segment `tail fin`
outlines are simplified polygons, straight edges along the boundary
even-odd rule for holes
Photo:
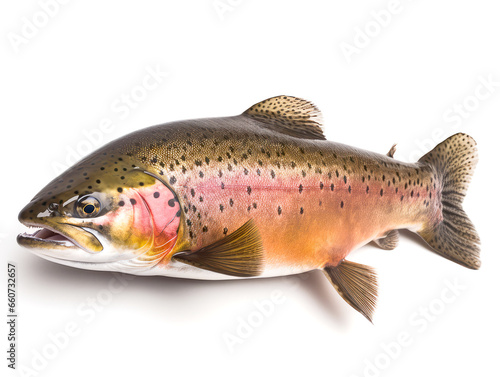
[[[478,160],[476,144],[473,138],[460,132],[450,137],[438,145],[431,151],[422,157],[419,162],[430,164],[436,174],[436,184],[440,185],[441,199],[441,210],[442,214],[437,221],[431,221],[418,233],[430,246],[435,252],[446,258],[471,269],[476,269],[480,268],[479,249],[480,239],[473,225],[462,208],[462,203]]]

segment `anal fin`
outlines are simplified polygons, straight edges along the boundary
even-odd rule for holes
[[[393,230],[389,232],[388,232],[386,236],[385,237],[373,240],[373,242],[379,246],[381,248],[385,250],[392,250],[397,247],[399,240],[399,233],[397,230]]]
[[[328,266],[324,268],[324,273],[340,295],[346,302],[363,315],[371,322],[376,304],[377,294],[377,278],[374,269],[368,266],[344,260],[338,266],[334,267]]]
[[[195,267],[227,275],[239,277],[253,277],[261,274],[263,267],[263,248],[260,234],[253,220],[249,220],[243,225],[235,231],[218,241],[212,244],[194,252],[182,252],[175,255],[173,259],[177,261],[191,265]]]

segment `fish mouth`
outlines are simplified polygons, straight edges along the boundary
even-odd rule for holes
[[[60,232],[48,226],[44,227],[36,227],[28,225],[30,228],[34,228],[34,231],[30,233],[26,232],[22,233],[17,236],[17,241],[19,245],[29,248],[38,248],[55,250],[82,249],[72,239]]]
[[[21,221],[22,224],[35,229],[31,233],[25,232],[18,235],[17,240],[18,244],[29,249],[40,249],[44,251],[64,251],[71,252],[76,250],[80,251],[84,251],[90,254],[96,254],[103,250],[103,246],[96,236],[83,228],[75,225],[57,222],[53,224],[45,222],[31,222]]]

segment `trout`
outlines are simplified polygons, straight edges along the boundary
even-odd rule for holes
[[[476,142],[469,136],[462,133],[449,137],[413,164],[394,160],[394,147],[385,156],[324,139],[321,112],[309,101],[289,96],[279,96],[262,101],[237,116],[179,121],[146,128],[124,136],[100,148],[64,172],[43,188],[19,214],[20,222],[36,231],[18,235],[18,243],[49,261],[85,269],[115,271],[139,275],[159,275],[198,279],[220,279],[280,276],[321,269],[344,300],[371,321],[376,303],[377,289],[376,273],[371,267],[345,260],[351,252],[372,241],[383,249],[394,249],[398,242],[398,229],[408,229],[420,235],[435,253],[471,269],[479,269],[479,236],[461,206],[477,161]]]

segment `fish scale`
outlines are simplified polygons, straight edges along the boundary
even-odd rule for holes
[[[230,119],[200,120],[189,124],[170,127],[170,142],[178,146],[159,156],[154,150],[145,156],[147,160],[158,159],[155,164],[158,174],[163,174],[180,197],[188,223],[191,250],[213,242],[236,229],[252,217],[258,224],[260,229],[277,222],[282,230],[261,231],[266,255],[266,266],[273,267],[304,261],[304,255],[326,254],[315,260],[312,256],[303,269],[321,268],[333,258],[339,262],[352,247],[366,243],[401,225],[412,227],[418,225],[428,212],[427,202],[434,203],[430,197],[433,191],[430,170],[417,164],[398,163],[386,156],[326,141],[309,140],[294,144],[286,143],[287,135],[269,135],[251,122],[245,122],[242,127]],[[182,149],[182,137],[189,132],[193,141],[202,140],[202,144],[185,158],[195,163],[189,164],[174,163]],[[301,238],[311,238],[312,233],[317,241],[305,240],[300,245],[310,244],[310,250],[294,247]],[[232,139],[220,144],[225,128],[231,129]],[[401,211],[401,207],[410,205],[412,211]],[[172,169],[162,169],[161,162],[167,167],[172,165]],[[203,129],[198,130],[197,122],[203,125]],[[362,207],[370,207],[368,211],[361,211]],[[354,239],[352,233],[363,236]],[[400,201],[401,195],[407,199]],[[208,127],[213,124],[214,130]],[[333,250],[338,250],[335,256]]]
[[[479,236],[462,208],[462,203],[477,160],[476,144],[470,136],[461,134],[452,135],[414,164],[394,160],[394,146],[384,155],[325,140],[321,128],[321,112],[309,102],[295,97],[277,96],[258,103],[239,116],[190,120],[163,124],[134,132],[104,146],[52,181],[21,211],[19,218],[25,225],[42,227],[42,231],[18,235],[18,242],[51,261],[87,269],[120,271],[141,275],[162,275],[188,278],[221,279],[276,276],[322,269],[335,288],[348,303],[371,321],[377,292],[376,274],[372,268],[348,261],[346,257],[354,250],[373,240],[383,249],[395,249],[398,239],[398,229],[408,229],[419,234],[435,252],[469,268],[479,269]]]

